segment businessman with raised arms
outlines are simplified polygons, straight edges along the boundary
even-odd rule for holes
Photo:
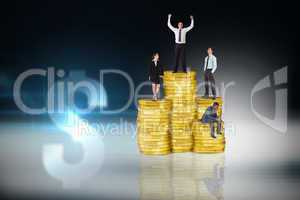
[[[192,29],[194,25],[194,21],[193,16],[190,16],[191,22],[189,27],[184,28],[182,22],[178,22],[177,27],[176,29],[171,23],[171,14],[169,14],[168,17],[168,27],[174,32],[175,36],[175,67],[173,72],[175,73],[178,71],[178,67],[181,65],[183,69],[183,72],[186,72],[186,36],[187,32],[191,30]]]

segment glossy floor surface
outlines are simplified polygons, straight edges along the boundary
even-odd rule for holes
[[[227,144],[225,153],[213,154],[179,153],[166,156],[143,156],[138,151],[134,131],[134,120],[129,120],[126,128],[118,129],[121,122],[117,120],[107,120],[106,125],[115,125],[115,131],[108,134],[96,135],[89,135],[81,137],[72,137],[51,123],[43,122],[8,122],[0,124],[1,131],[0,138],[0,170],[1,176],[0,183],[1,193],[8,197],[54,199],[181,199],[197,199],[224,199],[233,200],[250,199],[295,200],[300,198],[300,144],[299,127],[298,123],[289,124],[288,133],[282,134],[256,121],[236,121],[231,127],[227,127]],[[112,130],[110,128],[103,131]]]

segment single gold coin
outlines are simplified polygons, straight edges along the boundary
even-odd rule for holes
[[[211,135],[209,134],[204,136],[203,135],[199,136],[197,135],[193,135],[194,140],[197,141],[225,141],[225,137],[218,135],[216,139],[211,137]]]
[[[178,148],[176,147],[186,148],[190,148],[194,145],[192,143],[189,143],[185,144],[172,144],[172,147]]]
[[[170,129],[167,127],[161,127],[153,128],[151,127],[147,128],[141,127],[137,127],[137,129],[136,129],[139,134],[141,134],[148,135],[146,134],[153,135],[162,134],[166,135],[165,134],[170,132]]]
[[[160,143],[170,143],[171,140],[169,139],[162,139],[152,138],[154,139],[148,138],[146,139],[142,138],[138,138],[137,141],[139,143],[144,143],[142,144],[148,143],[150,144],[151,143],[155,144]]]
[[[145,133],[146,134],[150,132],[150,133],[153,132],[160,132],[164,133],[169,131],[170,130],[170,126],[168,125],[164,125],[150,126],[146,126],[141,125],[137,126],[137,131],[141,133]]]
[[[148,149],[140,148],[141,151],[146,152],[150,152],[148,153],[153,152],[166,152],[171,151],[171,148],[167,148],[159,149],[161,148],[153,149]]]
[[[169,71],[164,71],[164,77],[167,76],[172,76],[176,77],[181,76],[195,76],[196,78],[196,71],[189,71],[185,73],[186,72],[178,72],[174,73],[173,71],[167,70]]]
[[[171,148],[170,144],[169,146],[154,146],[156,147],[150,146],[143,146],[139,145],[139,148],[144,151],[167,151],[171,149]]]
[[[182,83],[178,83],[178,84],[171,85],[165,84],[165,92],[169,92],[173,93],[171,92],[177,93],[177,92],[189,94],[194,94],[193,92],[197,91],[197,86],[196,84],[190,85],[183,85]]]
[[[175,153],[180,153],[189,152],[193,149],[192,148],[182,149],[178,149],[174,148],[174,150],[172,147],[172,152]]]
[[[198,150],[194,149],[193,152],[196,153],[220,153],[224,152],[224,149],[218,150],[205,150],[207,149]]]
[[[167,120],[165,121],[169,120],[169,118],[171,113],[171,111],[169,115],[169,112],[168,114],[160,115],[142,115],[138,114],[137,119],[137,120],[141,119],[142,120],[146,120],[144,119],[148,120],[146,119],[153,120],[151,119],[156,120]]]
[[[183,93],[176,91],[178,92],[170,92],[166,91],[165,94],[166,98],[169,99],[176,99],[181,100],[179,99],[187,100],[191,100],[191,101],[195,99],[195,97],[194,92],[190,93]]]
[[[138,122],[146,122],[151,121],[149,122],[153,121],[155,122],[158,121],[165,122],[169,122],[170,118],[169,116],[156,118],[155,116],[138,116],[137,119]]]
[[[187,128],[185,129],[176,129],[172,128],[170,131],[171,135],[174,136],[188,136],[192,137],[193,135],[191,131],[189,131],[191,130]]]
[[[192,94],[196,97],[195,94],[196,90],[197,92],[197,88],[196,84],[192,85],[183,85],[180,83],[178,83],[178,84],[170,86],[169,84],[169,86],[165,84],[165,92],[174,93]]]
[[[139,104],[144,105],[144,104],[151,105],[166,105],[171,103],[167,100],[163,99],[153,101],[152,99],[139,99],[138,102]]]
[[[150,145],[166,145],[171,144],[171,140],[167,140],[155,141],[149,141],[139,140],[138,138],[137,142],[140,144],[145,145],[149,144]]]
[[[162,135],[156,134],[158,135],[154,134],[153,135],[150,133],[138,133],[138,137],[141,139],[168,139],[170,136],[170,134],[167,134],[163,133]]]
[[[143,134],[147,134],[151,135],[153,134],[151,133],[156,134],[157,131],[158,134],[163,133],[161,134],[166,134],[170,130],[169,126],[164,126],[154,127],[150,126],[152,127],[148,126],[150,127],[142,126],[138,126],[137,129],[136,129],[138,133]]]
[[[139,151],[143,154],[146,155],[167,155],[171,153],[171,150],[167,151],[159,152],[161,151],[155,152],[143,151]]]
[[[176,139],[178,140],[171,140],[172,142],[172,144],[180,145],[183,144],[193,144],[194,143],[193,140],[186,140],[188,139],[182,140],[183,141]]]
[[[216,139],[212,138],[208,138],[202,139],[194,138],[194,142],[197,143],[208,143],[206,144],[210,143],[213,144],[217,144],[221,143],[219,144],[223,144],[225,143],[225,139],[223,138],[218,138]]]
[[[223,147],[225,146],[224,142],[223,144],[221,143],[217,144],[209,143],[194,143],[194,146],[197,147]]]
[[[171,147],[171,144],[169,143],[163,143],[165,144],[157,143],[138,143],[138,146],[141,148],[149,148],[153,149],[162,148],[166,148]]]
[[[191,135],[187,134],[181,134],[183,135],[176,134],[178,135],[171,134],[172,141],[173,140],[193,140],[193,137]]]
[[[160,131],[152,130],[146,131],[142,131],[139,129],[140,130],[136,133],[139,133],[137,134],[139,137],[148,138],[146,137],[152,138],[156,138],[154,137],[160,138],[158,137],[166,138],[170,135],[171,135],[170,131]]]
[[[208,150],[219,151],[224,150],[225,146],[215,147],[195,147],[195,145],[193,149],[197,151],[210,151]]]
[[[152,137],[163,136],[167,136],[171,135],[167,132],[138,132],[138,136],[143,137],[143,135],[146,135],[150,137],[151,136]]]

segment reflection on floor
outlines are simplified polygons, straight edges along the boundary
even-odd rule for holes
[[[78,184],[76,188],[69,189],[64,187],[63,182],[49,174],[43,163],[43,151],[45,146],[55,144],[64,146],[64,161],[75,166],[81,162],[86,153],[80,144],[75,142],[66,134],[51,123],[40,124],[34,121],[31,126],[27,123],[0,123],[0,192],[10,197],[45,199],[98,199],[126,199],[131,200],[146,199],[173,199],[184,200],[188,199],[211,200],[221,199],[230,200],[259,200],[263,199],[282,200],[300,200],[300,160],[299,156],[300,148],[299,122],[289,127],[289,132],[285,135],[281,135],[267,127],[256,122],[250,121],[236,123],[237,134],[228,134],[228,141],[225,154],[211,154],[181,153],[165,156],[144,156],[139,153],[136,143],[136,139],[133,134],[108,134],[103,138],[104,150],[103,165],[91,176]],[[85,170],[81,170],[73,176],[80,177],[88,174]],[[57,170],[61,170],[57,161],[53,162]],[[92,136],[95,142],[102,142]],[[93,146],[89,146],[93,151],[97,151]],[[112,125],[113,122],[109,121],[106,125]],[[98,163],[90,162],[93,166]]]
[[[192,199],[211,200],[216,199],[220,200],[223,199],[224,169],[224,165],[225,157],[223,153],[219,154],[204,154],[187,153],[183,154],[174,154],[166,156],[141,156],[140,163],[141,170],[140,173],[140,200],[149,199],[176,199],[180,200],[183,199],[188,200]]]

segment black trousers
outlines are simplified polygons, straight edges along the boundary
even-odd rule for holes
[[[178,67],[181,66],[182,66],[184,72],[186,72],[186,55],[185,44],[175,44],[175,67],[174,71],[176,72],[178,71]]]
[[[205,72],[205,78],[204,76],[205,82],[205,95],[208,96],[209,94],[209,86],[211,87],[212,93],[215,98],[216,94],[215,85],[215,80],[211,69],[207,69]]]

